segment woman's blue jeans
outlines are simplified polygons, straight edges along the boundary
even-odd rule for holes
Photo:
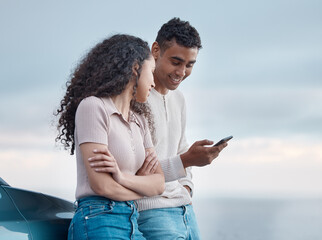
[[[177,239],[196,240],[200,240],[200,234],[195,215],[193,209],[192,205],[185,205],[185,206],[170,208],[166,208],[152,209],[138,212],[140,215],[138,220],[139,228],[143,235],[147,240],[173,240]]]
[[[120,202],[97,196],[92,196],[78,200],[78,205],[74,216],[70,224],[68,235],[68,240],[92,240],[118,239],[126,240],[130,239],[141,240],[145,239],[139,231],[137,222],[138,214],[133,201],[128,201]]]

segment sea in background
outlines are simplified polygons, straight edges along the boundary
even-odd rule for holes
[[[214,198],[206,199],[203,198],[199,199],[194,199],[194,208],[203,240],[322,240],[322,198],[285,199],[247,198]]]

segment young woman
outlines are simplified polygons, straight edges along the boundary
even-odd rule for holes
[[[67,85],[67,91],[56,113],[59,117],[58,128],[60,132],[56,140],[62,142],[66,148],[70,148],[72,155],[76,149],[77,173],[77,185],[76,192],[77,208],[69,229],[69,239],[144,239],[137,226],[137,211],[133,201],[142,197],[160,195],[164,190],[164,178],[161,168],[156,159],[149,129],[153,126],[148,106],[143,103],[147,100],[150,90],[154,87],[153,74],[155,62],[150,53],[148,44],[139,38],[127,35],[114,35],[95,46],[80,63]],[[96,164],[95,157],[105,159]],[[105,152],[104,156],[96,155],[97,151]],[[95,165],[99,164],[96,170]]]

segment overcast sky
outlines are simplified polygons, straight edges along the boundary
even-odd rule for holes
[[[274,197],[279,196],[322,196],[322,14],[322,2],[318,0],[226,1],[138,1],[80,1],[0,0],[0,82],[0,176],[13,186],[30,189],[73,200],[76,181],[75,158],[54,143],[55,133],[53,113],[65,91],[64,85],[76,64],[89,49],[106,37],[116,33],[127,33],[143,38],[151,45],[160,26],[174,16],[188,21],[197,28],[201,36],[203,48],[200,52],[192,74],[180,87],[186,97],[188,113],[187,136],[190,143],[206,138],[216,141],[228,135],[234,135],[228,146],[210,167],[194,168],[195,196],[199,197],[228,195],[241,197],[252,196]]]

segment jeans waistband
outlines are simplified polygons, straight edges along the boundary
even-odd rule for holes
[[[116,201],[100,196],[89,196],[76,200],[75,202],[75,206],[76,208],[79,207],[93,204],[94,201],[96,205],[97,204],[105,204],[115,206],[115,205],[120,206],[124,206],[135,207],[135,205],[134,201]]]

